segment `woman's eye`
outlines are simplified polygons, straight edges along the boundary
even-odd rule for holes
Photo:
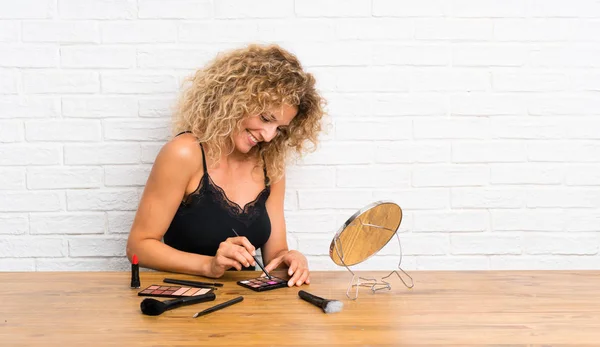
[[[264,122],[267,122],[268,124],[269,120],[266,116],[262,115],[260,115],[260,119]]]

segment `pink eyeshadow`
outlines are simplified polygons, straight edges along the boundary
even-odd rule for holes
[[[196,292],[195,288],[189,288],[186,292],[181,295],[183,296],[191,296]]]
[[[172,294],[174,295],[181,295],[186,292],[186,291],[190,289],[189,287],[183,287],[177,290],[177,291]]]
[[[156,289],[157,289],[160,287],[156,285],[154,285],[147,288],[148,289],[153,289],[151,290]]]
[[[201,289],[192,296],[195,296],[202,295],[208,292],[210,290],[206,288],[202,288],[204,289]]]

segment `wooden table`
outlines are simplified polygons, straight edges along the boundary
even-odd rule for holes
[[[170,346],[220,345],[243,346],[336,346],[379,345],[400,346],[421,344],[490,345],[508,344],[517,345],[600,345],[600,271],[518,272],[410,272],[416,283],[413,289],[407,289],[397,278],[392,281],[392,290],[373,293],[362,287],[357,301],[346,299],[345,292],[350,276],[348,272],[312,272],[312,284],[301,288],[317,295],[343,301],[344,307],[340,313],[326,314],[297,297],[298,288],[285,288],[259,294],[234,284],[236,280],[254,277],[258,272],[228,272],[220,281],[226,285],[217,290],[217,300],[168,311],[159,316],[142,315],[139,306],[142,299],[129,286],[130,274],[126,272],[62,272],[0,273],[0,346]],[[192,318],[193,313],[239,295],[245,296],[243,302],[200,318]],[[141,272],[142,287],[161,283],[164,277],[205,280],[197,277],[152,272]],[[362,275],[383,275],[371,272]]]

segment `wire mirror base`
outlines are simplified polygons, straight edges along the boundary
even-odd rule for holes
[[[384,276],[380,279],[357,276],[344,261],[344,254],[338,237],[334,238],[335,250],[342,264],[352,275],[351,280],[347,288],[346,295],[350,300],[357,300],[359,293],[359,287],[365,287],[370,288],[371,292],[375,293],[382,290],[391,290],[391,283],[387,281],[390,277],[394,277],[395,274],[407,288],[412,289],[414,286],[414,282],[411,276],[406,271],[401,268],[402,252],[400,238],[397,232],[395,233],[400,249],[400,258],[398,263],[397,270],[392,270],[388,275]],[[381,226],[368,225],[373,227],[389,229]],[[401,274],[402,273],[407,279],[406,281]]]

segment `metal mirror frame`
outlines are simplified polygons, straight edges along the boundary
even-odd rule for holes
[[[401,268],[402,254],[402,248],[400,238],[398,234],[398,230],[401,224],[403,216],[403,211],[399,205],[391,201],[376,201],[360,209],[351,216],[346,221],[336,233],[330,245],[329,255],[333,262],[334,251],[344,267],[352,274],[352,278],[347,288],[346,295],[349,299],[354,300],[358,299],[358,293],[359,287],[369,287],[373,293],[385,289],[391,290],[391,284],[386,279],[396,274],[405,286],[410,289],[414,287],[414,282],[412,278],[406,271]],[[372,227],[385,229],[393,232],[393,235],[377,250],[359,262],[352,264],[346,264],[344,261],[343,249],[339,240],[340,237],[347,227],[356,221],[357,219],[361,224]],[[350,266],[364,262],[376,254],[387,245],[395,234],[398,241],[400,252],[397,270],[392,270],[388,275],[382,277],[380,281],[374,278],[366,278],[358,276],[350,269]],[[384,204],[392,204],[397,206],[400,211],[400,220],[397,227],[393,230],[386,227],[373,224],[365,224],[358,218],[364,213],[374,208]],[[398,271],[398,270],[404,274],[411,282],[407,283]],[[355,286],[355,291],[354,296],[350,296],[350,291]]]

